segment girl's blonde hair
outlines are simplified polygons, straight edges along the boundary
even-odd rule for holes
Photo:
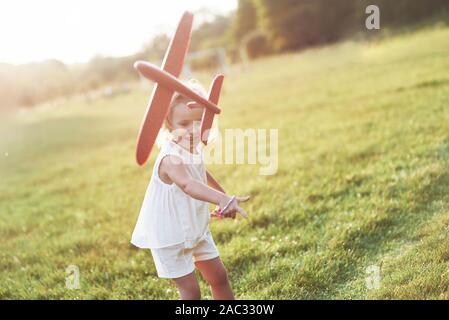
[[[190,99],[177,92],[176,91],[171,100],[168,113],[166,118],[159,132],[156,142],[159,148],[160,148],[165,141],[174,138],[171,134],[171,128],[172,126],[170,122],[172,112],[175,106],[183,102],[191,101]],[[198,80],[192,78],[187,81],[183,81],[186,86],[199,95],[206,99],[207,99],[207,92]],[[211,129],[210,129],[208,141],[211,142],[215,140],[218,133],[218,118],[214,116],[214,120]]]

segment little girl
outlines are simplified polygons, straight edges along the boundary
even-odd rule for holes
[[[210,286],[214,299],[235,299],[228,280],[227,274],[209,229],[210,216],[236,218],[236,212],[247,218],[246,212],[240,207],[238,203],[247,201],[250,197],[241,197],[229,196],[205,168],[200,139],[200,126],[203,108],[191,108],[186,105],[190,100],[175,92],[164,127],[171,137],[163,142],[160,152],[155,161],[151,178],[130,243],[138,247],[151,249],[158,276],[173,279],[179,291],[181,299],[200,299],[200,289],[194,271],[196,266]],[[186,83],[195,92],[206,98],[205,89],[193,79]],[[207,203],[213,203],[219,207],[211,214]]]

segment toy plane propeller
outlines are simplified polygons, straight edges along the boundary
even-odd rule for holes
[[[187,105],[191,108],[200,107],[204,108],[201,125],[201,139],[204,144],[207,144],[208,134],[213,122],[214,115],[222,112],[217,105],[224,77],[223,75],[217,75],[214,79],[210,87],[208,100],[193,91],[178,79],[182,71],[184,60],[187,53],[191,37],[193,19],[193,15],[189,12],[185,12],[181,18],[174,36],[170,42],[162,64],[161,68],[144,61],[138,61],[134,63],[134,68],[138,70],[142,75],[156,82],[151,96],[139,131],[136,152],[136,160],[139,165],[144,165],[150,154],[155,141],[169,110],[170,103],[175,91],[192,100],[194,100]]]

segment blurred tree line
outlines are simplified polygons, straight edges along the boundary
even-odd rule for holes
[[[365,12],[366,7],[370,5],[376,5],[380,8],[381,24],[382,28],[393,28],[409,24],[416,23],[447,11],[449,7],[449,0],[322,0],[239,0],[239,4],[234,27],[237,39],[241,39],[250,29],[260,28],[264,33],[265,41],[258,40],[259,47],[255,45],[249,48],[252,56],[260,54],[260,51],[277,52],[302,49],[311,46],[320,45],[334,42],[355,34],[366,33],[365,20],[368,16]]]
[[[374,4],[380,8],[381,18],[381,28],[394,28],[418,22],[449,10],[449,0],[282,0],[239,0],[237,9],[226,16],[212,14],[194,29],[189,52],[193,52],[218,47],[226,49],[228,59],[231,63],[239,61],[242,57],[242,50],[251,58],[292,50],[298,50],[312,46],[327,44],[358,34],[366,34],[365,23],[366,16],[365,7]],[[164,34],[160,34],[144,45],[141,51],[131,56],[117,58],[97,56],[85,64],[66,65],[56,60],[14,66],[7,64],[0,64],[0,110],[8,106],[29,106],[53,98],[77,94],[101,88],[107,84],[117,84],[138,80],[138,75],[132,67],[134,61],[141,59],[157,62],[161,62],[170,38]],[[206,56],[195,63],[195,68],[210,67],[214,56]]]

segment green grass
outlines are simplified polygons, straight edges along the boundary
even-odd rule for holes
[[[224,112],[220,118],[221,128],[279,128],[279,169],[275,176],[260,176],[258,165],[211,165],[211,170],[229,193],[254,196],[245,207],[251,216],[249,220],[213,221],[211,228],[237,297],[249,299],[447,299],[449,282],[449,41],[449,27],[440,26],[370,43],[348,43],[258,60],[245,72],[236,67],[226,78],[221,103]],[[178,299],[176,288],[169,280],[158,279],[149,251],[135,248],[129,242],[157,151],[145,167],[138,167],[134,160],[136,135],[150,92],[135,91],[131,94],[92,102],[68,102],[49,110],[28,112],[2,121],[0,147],[0,298],[103,299]],[[72,264],[81,268],[81,287],[78,291],[65,288],[66,267]],[[369,289],[365,284],[367,267],[379,265],[381,272],[380,288]],[[207,286],[201,279],[203,297],[211,298]]]

